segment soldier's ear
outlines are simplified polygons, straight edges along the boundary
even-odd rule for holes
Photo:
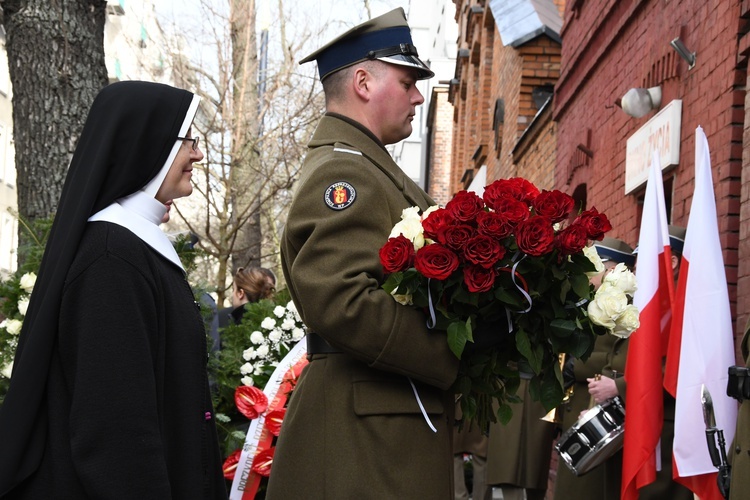
[[[355,92],[360,98],[366,101],[369,101],[372,88],[373,76],[365,67],[357,67],[353,73],[353,84]]]

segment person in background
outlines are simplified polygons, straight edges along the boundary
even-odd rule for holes
[[[11,499],[74,498],[226,499],[225,488],[206,369],[207,353],[205,326],[177,253],[159,226],[173,200],[190,194],[193,163],[204,158],[191,127],[200,99],[190,92],[162,84],[128,81],[105,86],[93,102],[73,155],[19,341],[10,388],[0,412],[0,497]]]
[[[561,416],[562,432],[567,431],[576,423],[583,412],[595,405],[603,402],[609,398],[619,395],[624,405],[625,399],[625,385],[624,372],[628,341],[610,334],[606,334],[596,337],[594,350],[586,361],[570,357],[566,362],[564,373],[566,385],[570,387],[567,402],[557,409]],[[560,457],[558,462],[554,498],[558,500],[566,500],[575,498],[600,499],[620,498],[619,485],[621,484],[622,450],[582,476],[575,476]],[[604,274],[620,263],[632,268],[635,262],[632,247],[623,241],[612,237],[605,237],[600,241],[595,241],[594,246],[606,269],[599,275],[592,278],[591,282],[598,287]]]
[[[539,401],[533,399],[529,392],[529,380],[534,376],[530,367],[518,366],[521,379],[517,393],[522,401],[512,405],[513,416],[506,426],[499,423],[491,425],[489,435],[486,478],[487,484],[501,488],[504,500],[524,500],[524,494],[527,500],[544,500],[547,489],[553,440],[556,432],[555,424],[544,419],[547,412]]]
[[[734,367],[737,374],[737,379],[727,390],[728,395],[737,399],[740,405],[737,420],[735,437],[729,449],[728,458],[732,468],[730,480],[729,500],[746,500],[750,487],[750,322],[747,322],[741,344],[741,350],[742,356],[745,360],[745,365]],[[735,377],[730,377],[729,382],[734,381]]]
[[[491,500],[491,488],[488,488],[486,481],[488,437],[482,433],[476,423],[472,424],[464,423],[462,429],[455,425],[453,440],[454,466],[455,500]],[[471,496],[467,487],[464,458],[465,454],[470,458],[472,473]],[[459,403],[456,403],[456,421],[460,420],[462,416]]]
[[[451,500],[454,496],[452,439],[455,402],[448,390],[457,376],[458,360],[449,348],[444,332],[428,330],[423,311],[397,303],[381,286],[385,278],[378,253],[405,209],[417,205],[422,211],[436,204],[395,163],[384,146],[409,137],[417,106],[425,102],[415,83],[435,75],[419,58],[402,8],[359,24],[301,61],[317,61],[326,101],[326,114],[322,117],[310,143],[281,242],[282,267],[288,288],[300,315],[310,332],[307,337],[309,362],[294,389],[277,444],[267,495],[268,500],[354,498]]]
[[[245,312],[245,304],[258,302],[263,299],[272,298],[275,292],[275,279],[270,271],[264,268],[258,267],[241,268],[236,271],[233,281],[232,308],[222,309],[219,314],[219,328],[223,328],[227,326],[231,323],[236,324],[240,323]]]

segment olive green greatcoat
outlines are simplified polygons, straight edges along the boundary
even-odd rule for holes
[[[560,407],[562,431],[566,431],[575,424],[580,413],[594,405],[588,390],[588,379],[600,374],[610,377],[615,376],[615,381],[621,400],[625,403],[625,381],[623,377],[627,352],[628,341],[608,334],[597,337],[592,355],[584,362],[577,358],[574,363],[575,382],[573,392],[568,402]],[[619,479],[621,475],[621,451],[603,463],[582,476],[575,476],[560,458],[558,462],[554,499],[559,500],[582,498],[595,500],[609,498],[605,492],[619,489]],[[613,498],[619,499],[619,492]]]
[[[328,114],[322,118],[311,141],[281,244],[283,270],[291,294],[305,325],[343,353],[313,355],[293,393],[277,445],[267,496],[270,500],[303,499],[406,498],[452,499],[453,493],[452,431],[454,403],[447,390],[457,375],[458,361],[448,348],[444,333],[427,329],[423,312],[397,303],[381,286],[384,278],[378,253],[405,208],[417,206],[424,210],[435,203],[396,165],[384,148],[364,127],[337,115]],[[353,203],[343,210],[331,210],[323,200],[327,188],[340,181],[350,184],[357,193]],[[431,430],[423,417],[411,381],[437,433]]]
[[[750,491],[750,400],[744,400],[740,406],[737,420],[735,436],[732,445],[729,450],[729,457],[732,467],[729,500],[747,499]],[[745,359],[745,366],[750,367],[750,321],[742,339],[741,348],[742,355]]]
[[[547,490],[552,447],[556,425],[542,419],[547,413],[540,402],[532,399],[528,391],[529,381],[522,378],[517,393],[522,401],[512,405],[513,415],[507,425],[496,423],[490,427],[487,461],[487,484],[496,485],[511,485],[521,488]]]

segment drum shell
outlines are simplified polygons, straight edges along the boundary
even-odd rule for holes
[[[603,462],[621,449],[624,436],[624,428],[625,410],[618,396],[588,410],[572,427],[562,434],[555,447],[561,458],[568,468],[577,476],[581,476]]]

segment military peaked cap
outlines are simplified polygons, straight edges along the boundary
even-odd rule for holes
[[[601,241],[595,241],[594,245],[603,262],[604,261],[611,261],[625,264],[632,267],[635,262],[635,258],[632,247],[623,241],[615,238],[605,236]]]
[[[317,50],[300,61],[300,65],[316,60],[321,81],[330,74],[364,60],[378,60],[392,64],[416,68],[419,80],[431,78],[435,75],[424,62],[419,59],[416,47],[413,45],[410,31],[403,8],[397,8],[385,14],[367,21],[351,29]]]

